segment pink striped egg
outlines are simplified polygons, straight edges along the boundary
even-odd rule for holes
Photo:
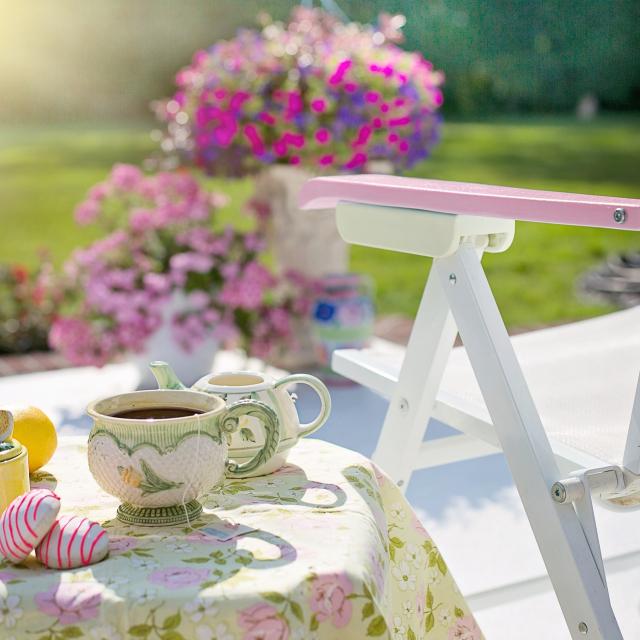
[[[96,563],[104,559],[108,551],[108,537],[106,532],[99,524],[81,516],[66,515],[60,517],[53,525],[36,548],[36,555],[39,560],[48,567],[54,569],[69,569]]]
[[[55,521],[60,509],[60,498],[50,490],[44,489],[34,489],[14,499],[3,513],[0,519],[0,552],[9,562],[18,563],[23,561],[40,542],[52,526]]]

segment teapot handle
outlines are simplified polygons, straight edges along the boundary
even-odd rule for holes
[[[222,418],[221,425],[223,431],[230,434],[237,430],[239,423],[239,418],[246,415],[256,417],[262,422],[265,432],[265,443],[255,456],[250,460],[240,464],[228,460],[226,467],[226,473],[228,477],[241,477],[245,474],[249,473],[266,463],[276,454],[280,441],[280,425],[276,413],[267,405],[259,401],[251,399],[242,399],[229,406]]]
[[[302,424],[298,433],[298,437],[303,437],[309,435],[319,429],[325,423],[329,416],[331,408],[331,398],[328,390],[325,384],[316,377],[308,374],[292,374],[277,381],[274,385],[274,389],[296,383],[306,384],[316,392],[320,399],[321,405],[320,410],[315,419],[308,423]]]

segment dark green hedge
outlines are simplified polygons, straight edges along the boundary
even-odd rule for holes
[[[446,96],[448,112],[477,113],[501,111],[560,111],[572,109],[583,94],[594,93],[604,107],[615,109],[640,109],[640,0],[342,0],[340,4],[352,18],[367,20],[379,10],[406,13],[408,20],[405,30],[407,47],[419,48],[447,74]]]

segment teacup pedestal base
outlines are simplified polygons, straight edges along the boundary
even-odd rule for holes
[[[128,503],[124,503],[119,506],[117,510],[117,518],[122,522],[127,524],[143,526],[174,526],[192,522],[199,517],[203,509],[202,505],[195,499],[187,503],[173,506],[163,507],[144,507],[132,505]]]

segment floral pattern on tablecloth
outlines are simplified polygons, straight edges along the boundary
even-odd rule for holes
[[[327,638],[374,638],[444,640],[479,640],[483,637],[437,548],[396,486],[368,460],[356,453],[318,440],[307,439],[295,447],[285,468],[269,476],[227,482],[221,493],[205,497],[205,513],[190,525],[170,528],[131,527],[114,519],[117,502],[98,488],[87,469],[85,444],[80,436],[63,438],[53,462],[33,480],[40,486],[56,487],[65,512],[81,513],[103,523],[110,535],[110,553],[106,560],[90,567],[65,571],[46,570],[32,556],[20,566],[0,562],[0,637],[7,640],[65,640],[78,637],[93,640],[122,640],[129,638],[156,640],[319,640]]]

